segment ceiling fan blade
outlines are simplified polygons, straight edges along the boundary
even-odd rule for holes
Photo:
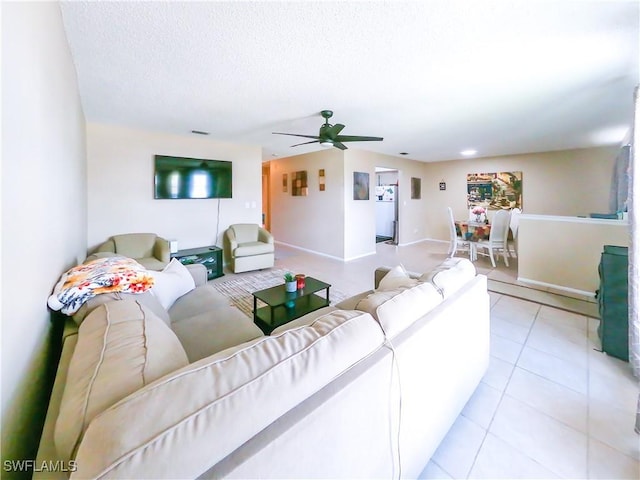
[[[326,133],[329,138],[334,139],[345,127],[345,125],[341,124],[336,124],[334,125],[328,129]]]
[[[333,142],[333,146],[342,150],[346,150],[347,148],[345,145],[338,141],[334,140]]]
[[[360,136],[349,136],[337,135],[334,140],[340,142],[365,141],[382,141],[383,139],[382,137]]]
[[[299,144],[291,145],[291,147],[294,147],[307,144],[315,143],[319,143],[319,140],[312,140],[312,141],[300,143]]]
[[[277,132],[271,132],[274,134],[285,135],[289,136],[293,136],[305,138],[319,139],[319,136],[309,135],[294,134]]]

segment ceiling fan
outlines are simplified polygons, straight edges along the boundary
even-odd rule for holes
[[[337,124],[333,125],[329,124],[329,120],[333,115],[333,111],[329,110],[323,110],[319,113],[325,119],[325,123],[320,127],[318,136],[275,132],[272,134],[286,135],[314,139],[314,140],[293,145],[291,147],[307,144],[316,143],[320,143],[320,145],[329,147],[332,146],[344,150],[348,149],[343,142],[366,141],[382,141],[383,137],[361,136],[338,135],[346,126],[342,124]]]

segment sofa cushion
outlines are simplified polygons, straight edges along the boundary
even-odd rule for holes
[[[94,309],[85,319],[79,329],[77,343],[70,362],[59,414],[56,421],[54,437],[57,451],[65,459],[71,459],[86,428],[97,415],[126,396],[159,378],[188,364],[187,356],[174,333],[150,309],[131,299],[106,303]]]
[[[432,283],[438,290],[441,294],[443,298],[447,298],[458,290],[476,275],[476,270],[473,264],[470,260],[463,258],[449,258],[433,270],[424,274],[420,277],[420,281],[426,281]]]
[[[397,265],[390,270],[380,281],[376,290],[381,291],[394,290],[400,287],[409,287],[417,285],[418,281],[419,280],[411,278],[402,265]]]
[[[369,313],[379,322],[388,338],[392,338],[443,301],[442,297],[434,286],[429,283],[420,283],[412,287],[401,287],[395,290],[376,292],[363,299],[357,304],[356,309]]]
[[[263,336],[263,332],[245,315],[237,307],[224,304],[203,309],[197,314],[172,323],[172,328],[185,350],[190,362],[196,361],[226,349]]]
[[[116,300],[120,300],[131,299],[138,302],[148,308],[168,325],[170,325],[170,318],[168,312],[160,303],[157,297],[150,292],[152,291],[147,291],[139,294],[133,294],[117,292],[101,294],[87,300],[73,316],[73,319],[79,326],[89,313],[90,313],[96,308],[101,305]]]
[[[238,247],[234,251],[234,256],[237,257],[249,256],[265,254],[272,253],[274,252],[274,244],[255,241],[256,242],[249,242],[239,243]]]
[[[154,257],[144,257],[142,258],[136,258],[136,261],[142,265],[149,270],[160,271],[164,269],[167,265],[167,263],[157,259]]]
[[[76,457],[78,478],[194,478],[228,455],[276,420],[381,347],[385,339],[380,328],[370,315],[361,312],[337,310],[308,326],[261,338],[203,359],[144,387],[96,417],[87,430]],[[136,428],[122,428],[135,423]]]
[[[258,238],[258,224],[234,224],[229,228],[232,228],[235,236],[235,239],[239,244],[251,242],[257,242]]]
[[[184,265],[174,258],[162,271],[149,271],[149,275],[153,277],[155,281],[151,291],[157,297],[164,308],[168,310],[178,298],[194,289],[195,285],[194,279]]]
[[[116,235],[112,237],[116,248],[116,252],[134,259],[138,258],[153,257],[153,250],[157,235],[153,233],[137,233],[133,234],[128,234]]]
[[[309,325],[311,324],[323,316],[331,314],[334,311],[338,309],[334,306],[326,306],[302,316],[279,327],[273,330],[270,335],[274,336],[284,332],[285,331]]]
[[[362,300],[366,298],[375,291],[372,290],[368,290],[343,300],[335,305],[337,309],[350,310],[355,310],[358,303]]]
[[[206,284],[195,288],[179,298],[175,301],[168,311],[170,317],[172,322],[177,322],[183,319],[197,315],[205,311],[214,309],[223,306],[228,306],[232,305],[228,298],[221,294],[210,285]]]

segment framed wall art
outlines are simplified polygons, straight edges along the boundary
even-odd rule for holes
[[[481,173],[467,174],[467,203],[469,208],[476,206],[482,206],[490,210],[509,209],[517,208],[522,209],[522,171],[517,171],[513,172]]]
[[[354,200],[369,200],[369,173],[365,172],[354,172],[354,185],[353,196]]]
[[[292,196],[308,196],[307,171],[298,171],[293,173],[292,178]]]
[[[421,197],[421,179],[416,177],[411,177],[411,199],[420,199]]]

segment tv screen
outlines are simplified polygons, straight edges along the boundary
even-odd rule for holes
[[[154,199],[197,199],[220,198],[232,198],[232,162],[228,161],[201,159],[155,155],[154,163],[155,167],[154,176],[155,190]]]

